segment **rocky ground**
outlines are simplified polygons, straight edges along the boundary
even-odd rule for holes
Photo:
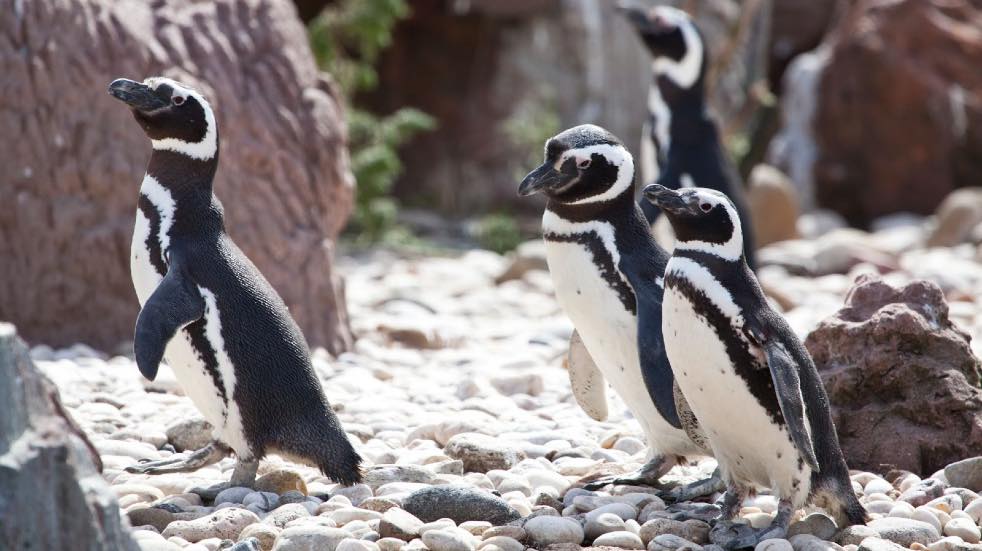
[[[143,380],[131,358],[106,357],[81,345],[60,351],[37,345],[31,356],[60,389],[64,403],[94,443],[104,462],[104,478],[111,484],[143,550],[252,549],[354,551],[430,550],[435,551],[520,551],[524,548],[603,546],[654,551],[710,549],[707,522],[676,520],[680,507],[665,504],[651,488],[620,487],[592,493],[576,486],[581,477],[597,472],[627,472],[641,465],[646,454],[638,427],[612,392],[609,421],[593,422],[573,402],[563,362],[571,327],[551,296],[551,282],[534,243],[524,246],[515,259],[478,251],[447,257],[415,257],[385,253],[343,258],[338,266],[347,276],[347,297],[358,342],[353,352],[332,359],[323,349],[314,352],[315,365],[329,398],[367,464],[366,483],[348,488],[338,487],[315,470],[272,457],[263,462],[256,491],[233,487],[207,503],[188,489],[228,480],[232,459],[188,475],[135,476],[122,470],[139,459],[160,458],[204,444],[209,434],[168,369],[163,368],[153,384]],[[819,238],[774,245],[762,252],[762,282],[803,337],[823,319],[837,311],[857,274],[887,271],[886,280],[898,285],[923,276],[938,282],[949,302],[952,320],[981,343],[982,318],[974,300],[982,290],[982,277],[974,244],[926,250],[932,226],[920,220],[897,219],[873,235],[838,229]],[[982,508],[982,457],[958,463],[925,478],[905,471],[853,473],[853,485],[875,520],[868,526],[838,530],[819,508],[799,511],[789,540],[770,540],[759,547],[768,551],[928,549],[932,551],[979,549]],[[776,499],[764,493],[745,502],[740,516],[755,527],[768,524],[776,510]],[[714,461],[674,469],[668,481],[689,482],[712,472]]]

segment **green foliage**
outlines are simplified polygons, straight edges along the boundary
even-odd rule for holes
[[[393,25],[410,14],[406,0],[342,0],[326,9],[311,22],[308,30],[312,48],[319,65],[336,77],[349,104],[349,145],[352,171],[358,184],[354,216],[350,227],[359,242],[374,242],[399,236],[406,233],[395,226],[399,203],[390,196],[392,185],[403,169],[397,149],[418,133],[435,128],[435,119],[417,109],[402,108],[387,116],[379,116],[352,105],[352,99],[356,93],[377,87],[378,77],[375,66],[382,51],[391,44]]]
[[[516,146],[516,150],[527,151],[528,155],[516,168],[516,177],[520,180],[530,167],[536,166],[542,162],[542,152],[545,141],[559,132],[561,123],[551,91],[546,90],[539,93],[537,97],[523,101],[518,106],[502,124],[501,129],[510,142]]]
[[[479,220],[476,229],[476,237],[483,248],[491,250],[501,254],[513,250],[522,242],[523,238],[518,222],[513,216],[504,213],[488,214]]]

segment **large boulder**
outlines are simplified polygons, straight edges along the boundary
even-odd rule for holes
[[[786,77],[803,78],[804,86],[787,85],[784,92],[802,97],[786,98],[786,105],[815,106],[808,125],[817,153],[812,158],[810,173],[818,205],[836,210],[854,225],[865,225],[876,217],[900,211],[929,214],[952,189],[978,184],[982,179],[982,77],[977,64],[982,55],[982,33],[977,32],[982,10],[977,2],[937,0],[900,0],[889,2],[859,0],[850,3],[816,54],[806,57],[813,70],[790,70]],[[784,155],[789,161],[807,154],[808,143],[801,145],[799,155]],[[785,111],[787,120],[794,124],[801,115]],[[796,171],[779,164],[797,179]]]
[[[120,550],[136,550],[127,525],[122,521],[115,495],[100,476],[101,463],[98,453],[62,406],[57,389],[33,364],[24,345],[12,325],[0,322],[0,402],[3,410],[0,416],[0,540],[5,549],[70,549],[83,551]]]
[[[13,137],[0,152],[0,210],[0,318],[16,322],[26,339],[64,346],[80,340],[107,349],[131,337],[138,306],[129,275],[128,257],[139,186],[151,147],[128,111],[106,93],[107,83],[119,76],[137,78],[161,73],[198,86],[215,107],[223,149],[214,191],[225,204],[228,232],[281,294],[312,345],[324,345],[333,351],[345,350],[351,340],[340,282],[332,261],[333,242],[352,209],[353,180],[349,171],[344,116],[338,91],[316,67],[304,31],[290,0],[166,0],[146,2],[31,0],[0,11],[0,61],[0,134]]]
[[[932,282],[917,280],[899,288],[893,287],[875,276],[860,276],[846,298],[845,305],[838,313],[822,322],[807,338],[805,343],[815,361],[829,395],[842,448],[851,468],[884,472],[887,466],[928,475],[958,460],[975,455],[982,446],[982,392],[980,388],[981,364],[969,348],[970,337],[949,320],[948,307],[941,289]]]

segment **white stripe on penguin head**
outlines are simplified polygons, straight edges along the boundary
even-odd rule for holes
[[[602,193],[584,198],[570,203],[575,205],[606,201],[616,198],[632,186],[634,177],[634,164],[633,157],[623,146],[610,144],[598,144],[565,151],[556,162],[555,166],[557,171],[568,158],[573,157],[580,160],[585,159],[591,159],[593,154],[599,154],[608,162],[617,168],[617,175],[614,183]],[[579,176],[564,187],[570,188],[579,181]]]
[[[727,241],[721,244],[695,240],[684,241],[680,240],[676,243],[676,249],[699,251],[718,256],[726,260],[734,261],[739,260],[743,252],[743,238],[741,221],[737,212],[731,201],[721,192],[705,188],[692,188],[700,203],[708,203],[715,206],[722,205],[726,211],[733,228],[733,233]]]
[[[675,82],[680,88],[690,88],[697,80],[701,71],[704,53],[704,45],[689,15],[683,11],[669,6],[657,6],[654,11],[658,16],[677,26],[682,34],[685,45],[685,53],[682,59],[678,61],[672,60],[666,57],[658,57],[653,62],[653,70],[656,75],[663,75]]]
[[[172,96],[179,95],[185,97],[193,97],[203,108],[207,127],[205,135],[199,142],[189,142],[175,138],[168,138],[157,140],[152,140],[152,147],[156,150],[166,150],[184,154],[197,160],[207,160],[213,158],[217,152],[217,126],[212,108],[205,98],[197,92],[182,85],[171,79],[163,77],[153,77],[145,80],[144,84],[156,90],[161,84],[167,84],[173,88]]]

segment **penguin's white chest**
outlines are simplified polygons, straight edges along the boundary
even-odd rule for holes
[[[205,324],[205,337],[214,352],[216,367],[221,376],[221,390],[203,356],[193,345],[187,329],[180,330],[166,347],[164,357],[187,395],[215,430],[215,437],[225,442],[243,457],[251,453],[243,431],[241,414],[233,398],[235,378],[233,366],[226,353],[221,335],[221,322],[214,295],[206,289],[198,287],[206,301]],[[167,234],[173,221],[174,204],[168,191],[147,175],[140,192],[150,200],[159,217],[159,223],[154,226],[141,210],[137,210],[131,249],[131,275],[140,306],[144,305],[164,278],[157,271],[151,259],[156,252],[147,244],[156,242],[164,252],[170,240]],[[222,398],[223,391],[228,400],[228,408]]]
[[[791,498],[797,505],[804,502],[810,490],[810,469],[801,461],[786,429],[776,423],[751,393],[747,383],[737,372],[723,341],[709,322],[698,313],[690,300],[676,289],[669,286],[665,290],[663,306],[663,331],[667,353],[679,386],[706,434],[726,481],[745,487],[770,487],[780,498]],[[721,296],[718,292],[706,292],[707,296]]]
[[[546,240],[547,260],[553,279],[558,302],[574,324],[596,365],[642,426],[650,447],[659,452],[683,455],[698,454],[698,450],[682,431],[671,426],[661,417],[648,393],[642,376],[637,347],[637,320],[635,314],[625,308],[619,295],[604,278],[591,250],[585,245],[574,242],[559,242]]]

